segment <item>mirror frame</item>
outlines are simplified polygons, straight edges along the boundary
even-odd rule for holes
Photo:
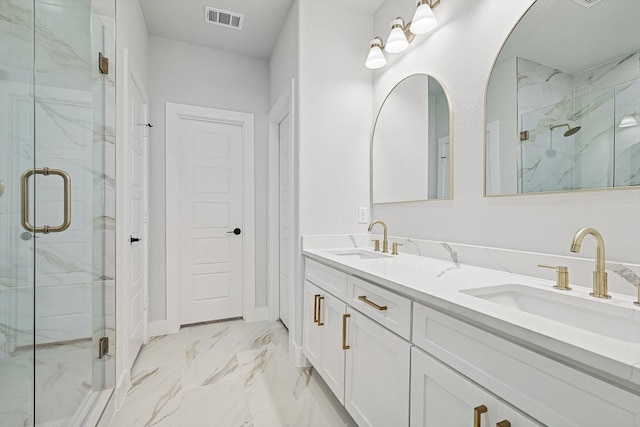
[[[454,152],[453,148],[454,144],[454,117],[450,94],[446,87],[441,80],[427,73],[414,73],[402,77],[389,91],[384,98],[378,109],[374,123],[370,139],[370,205],[385,205],[403,203],[429,202],[448,201],[453,200],[454,196],[454,172]],[[449,177],[448,196],[444,198],[421,199],[396,201],[382,202],[374,202],[373,195],[374,170],[373,165],[373,155],[375,130],[383,107],[386,101],[396,88],[399,85],[407,79],[414,76],[423,76],[434,79],[440,86],[443,92],[448,105],[449,127]]]

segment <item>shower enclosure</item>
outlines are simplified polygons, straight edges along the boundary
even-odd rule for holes
[[[2,427],[83,425],[87,416],[99,411],[114,383],[114,362],[115,283],[114,208],[115,76],[115,0],[0,0],[0,219],[0,423]],[[99,57],[109,58],[113,62],[99,61]]]

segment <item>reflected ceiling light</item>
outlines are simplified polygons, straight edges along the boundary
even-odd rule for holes
[[[375,37],[371,42],[371,47],[365,63],[366,68],[373,69],[378,69],[386,65],[386,60],[384,56],[384,52],[393,53],[400,53],[407,49],[416,34],[425,34],[435,29],[438,23],[432,9],[440,4],[440,0],[419,0],[412,22],[405,25],[403,18],[399,17],[395,19],[391,22],[391,29],[385,45],[380,37]]]
[[[624,116],[619,124],[619,128],[623,128],[630,127],[638,125],[638,123],[636,119],[631,115],[628,115]]]
[[[435,29],[438,23],[429,0],[419,0],[416,11],[410,25],[410,31],[414,34],[425,34]],[[435,7],[441,0],[436,0],[433,5]]]
[[[386,63],[386,59],[382,51],[383,45],[382,41],[378,36],[371,41],[371,48],[367,57],[365,65],[367,69],[378,69],[383,67]]]

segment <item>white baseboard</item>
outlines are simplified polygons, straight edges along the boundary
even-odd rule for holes
[[[244,314],[244,320],[248,322],[267,321],[269,318],[269,307],[261,307],[255,308]]]
[[[167,330],[167,321],[165,320],[158,320],[154,321],[150,321],[148,324],[148,331],[149,337],[159,336],[161,335],[165,335],[168,333]]]
[[[297,345],[290,338],[289,343],[289,355],[295,367],[300,368],[310,366],[307,359],[304,355],[302,347]]]
[[[95,424],[88,423],[87,425],[94,425],[97,427],[109,427],[114,414],[115,414],[115,395],[114,390],[110,390],[107,395],[106,399],[106,404],[104,404],[104,408],[97,421]]]
[[[129,369],[122,372],[117,384],[115,391],[115,408],[118,412],[122,408],[127,393],[129,388],[131,379]]]

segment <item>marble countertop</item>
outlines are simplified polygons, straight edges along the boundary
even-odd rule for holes
[[[590,288],[576,286],[569,292],[553,289],[554,282],[543,279],[410,254],[402,254],[386,258],[366,259],[351,259],[331,253],[345,247],[324,249],[310,248],[302,250],[305,256],[350,274],[370,281],[478,327],[523,346],[636,392],[640,393],[640,340],[629,342],[591,332],[585,324],[584,329],[512,308],[465,293],[465,291],[493,286],[516,284],[540,289],[546,292],[562,294],[559,299],[569,295],[573,298],[585,300],[585,304],[602,304],[603,311],[616,306],[623,307],[629,318],[640,319],[640,307],[633,305],[634,297],[615,294],[611,300],[598,300],[589,295]]]

